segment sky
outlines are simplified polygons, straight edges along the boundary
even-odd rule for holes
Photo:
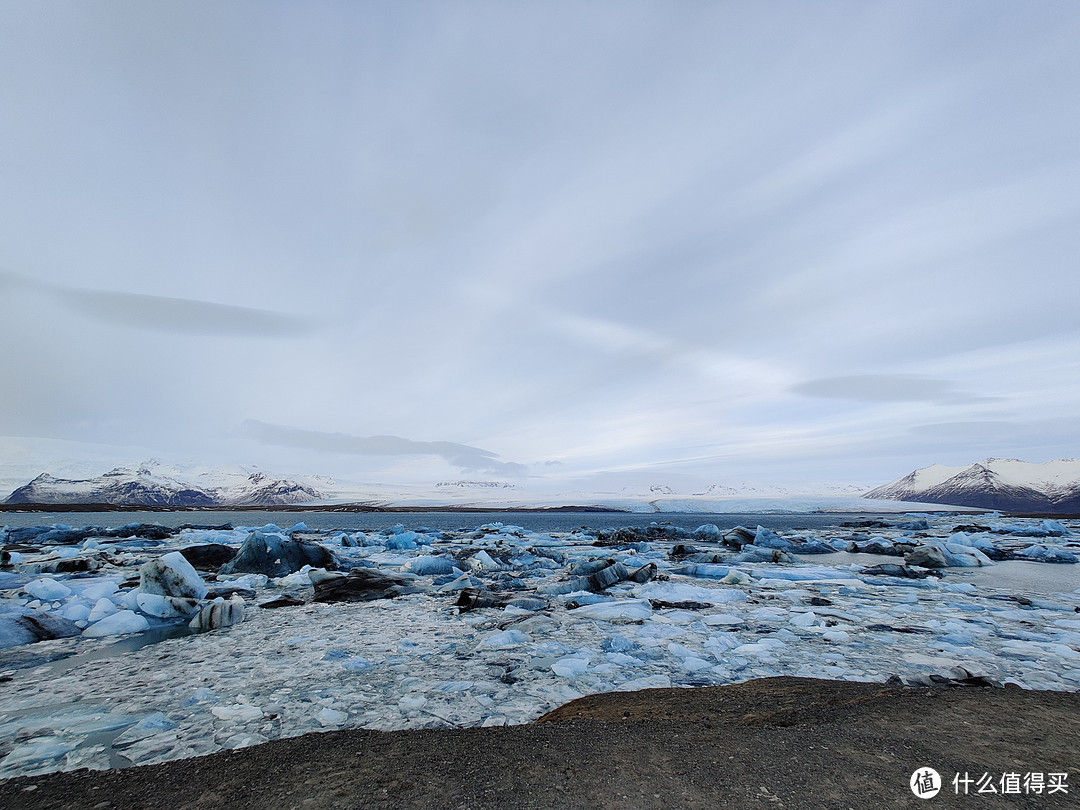
[[[681,486],[845,482],[875,486],[932,463],[965,464],[990,456],[1040,461],[1080,455],[1080,48],[1080,6],[1074,2],[448,2],[6,2],[0,5],[0,456],[9,480],[34,471],[89,474],[149,457],[177,463],[244,465],[373,481],[649,482]]]

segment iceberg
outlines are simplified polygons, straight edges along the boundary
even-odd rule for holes
[[[121,610],[90,625],[83,632],[83,636],[97,637],[137,633],[149,629],[150,625],[146,618],[130,610]]]

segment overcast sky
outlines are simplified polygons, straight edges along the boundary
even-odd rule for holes
[[[0,5],[0,424],[8,464],[155,457],[384,480],[567,478],[614,472],[717,483],[843,481],[876,485],[930,463],[965,464],[991,455],[1037,461],[1080,455],[1080,8],[1076,2],[320,2],[6,2]]]

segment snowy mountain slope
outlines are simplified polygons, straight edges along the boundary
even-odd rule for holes
[[[86,479],[62,479],[43,473],[25,485],[14,490],[4,503],[13,504],[31,503],[54,504],[95,503],[176,507],[205,506],[263,506],[307,503],[323,499],[323,494],[310,486],[289,479],[272,477],[260,472],[251,473],[245,477],[233,475],[227,484],[222,485],[218,476],[209,486],[202,482],[194,484],[163,472],[156,463],[150,462],[135,469],[117,468],[98,476]]]
[[[1031,463],[1018,460],[989,458],[965,467],[950,467],[935,465],[915,471],[895,481],[867,492],[864,497],[874,499],[929,502],[1017,512],[1080,513],[1080,460],[1066,459],[1042,463]]]

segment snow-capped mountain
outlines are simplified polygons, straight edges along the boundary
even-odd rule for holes
[[[1015,512],[1080,513],[1080,459],[1065,459],[1042,463],[1033,463],[1012,459],[989,459],[963,467],[935,465],[917,470],[895,481],[867,492],[865,498],[956,505]]]
[[[288,479],[271,477],[258,470],[243,477],[235,476],[225,485],[194,484],[160,471],[155,463],[147,463],[134,470],[120,467],[89,479],[62,479],[43,473],[25,485],[12,492],[4,503],[79,504],[142,505],[163,507],[264,506],[306,503],[322,500],[324,495],[310,486]]]

